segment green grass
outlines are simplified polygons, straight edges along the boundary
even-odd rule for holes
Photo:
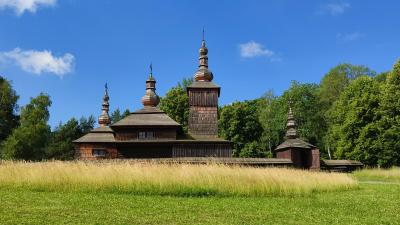
[[[396,182],[400,182],[400,168],[398,167],[394,167],[390,169],[377,169],[379,168],[371,169],[366,169],[355,171],[354,174],[357,179],[361,181],[370,181],[368,182],[375,181]]]
[[[400,185],[382,184],[361,184],[358,190],[318,193],[312,196],[282,197],[197,197],[147,196],[126,194],[83,192],[42,192],[19,189],[0,189],[0,224],[7,224],[400,224]]]
[[[105,164],[59,163],[53,164],[7,163],[0,166],[0,224],[400,224],[400,182],[397,178],[398,168],[390,170],[372,170],[356,171],[354,175],[330,173],[319,173],[296,170],[269,168],[243,168],[208,165],[204,167],[189,167],[178,165],[171,167],[148,165],[141,165],[134,167],[128,164]],[[115,184],[130,186],[133,178],[142,182],[151,178],[152,182],[160,182],[158,188],[170,188],[166,182],[182,182],[204,188],[204,184],[226,188],[228,184],[237,190],[245,190],[243,184],[257,186],[274,185],[287,191],[296,190],[295,184],[307,187],[311,184],[315,185],[311,192],[284,194],[274,191],[262,196],[236,194],[228,195],[199,195],[199,190],[194,190],[194,196],[183,196],[175,191],[166,195],[162,192],[146,193],[123,191],[105,188]],[[347,182],[349,178],[357,184],[356,188],[336,188],[317,190],[333,182]],[[115,178],[112,174],[119,174],[120,180]],[[361,179],[359,184],[352,179]],[[88,185],[83,190],[79,185]],[[294,182],[291,187],[289,181]],[[59,184],[66,184],[62,188]],[[90,191],[87,187],[94,187]]]

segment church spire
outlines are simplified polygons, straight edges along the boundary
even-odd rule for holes
[[[101,127],[107,126],[110,125],[111,121],[109,115],[109,102],[108,87],[106,82],[105,87],[105,92],[103,98],[102,109],[102,113],[98,119],[98,122]]]
[[[294,139],[298,137],[296,127],[296,122],[293,113],[291,105],[292,105],[292,101],[290,98],[289,103],[289,110],[288,114],[287,127],[286,138],[289,139]]]
[[[208,58],[207,53],[208,55],[208,49],[207,49],[204,37],[204,27],[203,30],[202,42],[199,52],[199,66],[198,70],[195,74],[194,77],[196,81],[209,81],[209,82],[213,80],[213,76],[212,72],[208,70]]]
[[[156,107],[159,103],[159,96],[156,94],[155,89],[156,91],[155,83],[156,85],[156,81],[153,76],[153,71],[152,64],[150,64],[150,73],[148,78],[146,81],[146,93],[142,98],[142,102],[145,107]]]

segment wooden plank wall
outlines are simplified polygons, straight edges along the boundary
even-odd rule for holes
[[[141,129],[137,128],[139,129],[134,129],[118,130],[115,134],[115,139],[118,140],[124,141],[129,140],[138,140],[139,132],[145,131],[150,131],[154,132],[154,139],[172,140],[176,140],[177,133],[176,129],[165,129],[161,128],[151,129],[147,128],[145,129]]]
[[[188,120],[189,128],[189,133],[195,136],[214,137],[218,137],[218,122],[217,124],[218,116],[218,89],[190,89],[189,94],[189,103],[190,107],[189,114],[189,122]]]
[[[76,144],[75,147],[75,158],[78,159],[87,160],[108,159],[113,159],[118,157],[118,153],[117,149],[115,145],[110,143],[103,143],[105,144],[99,143],[85,143],[81,144]],[[105,149],[107,152],[106,157],[97,157],[93,156],[93,149]]]
[[[218,143],[214,144],[206,143],[196,143],[192,144],[176,144],[173,146],[172,153],[172,157],[176,158],[177,157],[232,157],[232,152],[231,145],[228,143]]]
[[[214,89],[195,89],[197,90],[191,89],[189,92],[189,105],[192,106],[214,107],[218,107],[218,90]]]
[[[189,133],[195,135],[200,135],[208,137],[217,137],[218,135],[218,111],[217,107],[204,107],[192,106],[191,108],[190,106],[189,117]]]

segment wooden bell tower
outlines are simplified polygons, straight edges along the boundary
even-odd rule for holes
[[[208,138],[218,138],[218,98],[220,94],[220,87],[216,85],[212,82],[213,78],[213,74],[208,68],[208,50],[205,43],[204,36],[203,38],[201,47],[199,50],[199,67],[194,76],[194,82],[187,89],[189,100],[189,105],[190,109],[189,114],[189,134],[197,139]]]

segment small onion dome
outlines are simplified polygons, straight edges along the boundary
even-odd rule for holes
[[[206,68],[199,68],[197,72],[195,73],[194,77],[196,81],[207,81],[209,82],[213,80],[213,73]]]
[[[195,73],[194,77],[196,81],[209,81],[209,82],[213,80],[213,76],[212,72],[208,69],[208,58],[207,53],[208,55],[208,50],[206,47],[205,42],[203,39],[201,48],[199,50],[199,55],[200,53],[199,60],[199,68],[197,72]]]
[[[209,54],[208,53],[208,50],[205,44],[205,40],[202,40],[202,45],[200,49],[199,50],[200,56],[205,55]]]
[[[146,94],[142,97],[142,102],[144,106],[147,106],[154,107],[158,105],[160,100],[158,95],[152,90],[146,90]]]
[[[103,114],[101,115],[100,115],[98,119],[98,124],[99,122],[100,126],[108,126],[111,122],[111,121],[108,115],[104,114]]]
[[[154,107],[158,105],[160,100],[158,95],[156,94],[155,89],[156,91],[155,84],[156,82],[151,73],[149,77],[146,81],[146,94],[141,98],[142,102],[145,107]]]

